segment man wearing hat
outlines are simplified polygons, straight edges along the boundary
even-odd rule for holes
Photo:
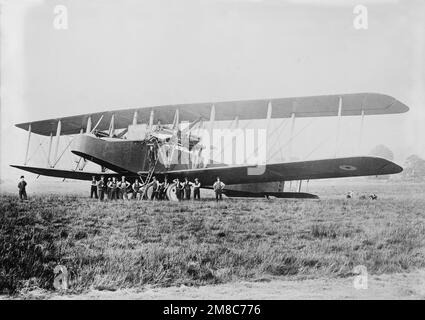
[[[24,176],[21,176],[20,179],[19,184],[18,182],[19,196],[20,200],[27,200],[26,188],[27,184],[25,180],[24,181]]]

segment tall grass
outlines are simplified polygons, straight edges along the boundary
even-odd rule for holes
[[[54,267],[59,264],[67,266],[73,291],[78,292],[90,289],[142,288],[146,284],[159,286],[216,284],[242,279],[255,279],[278,276],[314,277],[350,275],[356,265],[365,265],[370,273],[396,272],[425,266],[424,242],[425,236],[424,200],[416,198],[411,201],[386,200],[370,201],[329,199],[320,201],[266,200],[228,200],[218,205],[213,201],[172,203],[166,202],[121,202],[103,203],[93,200],[68,196],[36,196],[27,202],[18,202],[14,196],[4,195],[0,197],[0,291],[12,293],[31,287],[52,289]]]

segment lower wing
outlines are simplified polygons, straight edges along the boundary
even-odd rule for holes
[[[396,164],[383,158],[371,157],[348,157],[344,158],[305,161],[285,163],[268,164],[263,166],[240,166],[214,167],[199,169],[169,171],[165,173],[171,178],[177,178],[181,179],[187,177],[190,179],[199,178],[204,186],[212,185],[218,176],[226,185],[237,184],[266,182],[279,181],[306,180],[332,178],[382,175],[400,173],[403,169]]]
[[[344,158],[304,161],[297,162],[269,164],[262,166],[225,166],[196,169],[178,170],[174,170],[154,173],[157,175],[167,175],[169,179],[182,178],[188,177],[191,181],[195,178],[199,178],[203,186],[211,186],[218,176],[226,184],[236,184],[281,181],[321,179],[329,178],[382,175],[400,173],[403,169],[394,163],[385,159],[374,157],[349,157]],[[91,180],[93,176],[117,177],[123,174],[114,173],[88,172],[47,168],[12,165],[13,167],[41,175],[71,179],[87,180]],[[134,178],[140,175],[144,176],[148,172],[140,172],[137,174],[125,174],[127,178]]]
[[[66,170],[51,168],[35,167],[16,165],[10,165],[13,167],[30,172],[36,174],[46,176],[56,177],[61,178],[81,180],[92,180],[92,177],[95,176],[98,178],[103,175],[105,178],[112,177],[119,177],[123,175],[115,172],[110,172],[106,173],[102,172],[91,172],[83,171],[75,170],[77,171],[71,170]],[[131,177],[130,175],[126,174],[126,177]],[[133,177],[138,177],[137,173]]]

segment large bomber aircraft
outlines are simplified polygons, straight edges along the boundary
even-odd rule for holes
[[[28,131],[27,155],[23,165],[11,165],[17,168],[41,175],[70,179],[91,180],[92,176],[119,177],[123,175],[129,180],[141,179],[149,193],[149,186],[152,176],[165,177],[170,181],[177,178],[181,180],[187,177],[192,180],[196,177],[200,179],[204,188],[211,188],[217,176],[222,178],[226,184],[224,194],[231,197],[265,197],[272,196],[282,198],[317,198],[317,196],[301,192],[285,192],[284,187],[286,181],[299,181],[300,188],[303,180],[345,177],[387,175],[401,172],[403,168],[392,162],[379,157],[362,156],[303,161],[272,163],[264,163],[260,166],[245,163],[239,164],[227,164],[213,160],[201,161],[215,147],[203,141],[200,136],[194,134],[196,128],[201,128],[207,122],[207,132],[213,135],[214,123],[224,121],[231,121],[237,125],[239,120],[266,120],[266,130],[270,119],[290,119],[292,127],[297,118],[328,117],[362,116],[392,114],[407,112],[410,108],[391,96],[374,93],[355,93],[332,95],[240,101],[170,105],[109,111],[38,121],[16,124],[17,127]],[[35,134],[50,137],[46,167],[27,166],[27,158],[31,134]],[[81,158],[76,168],[65,170],[57,168],[59,140],[64,135],[71,135],[75,136],[69,146],[72,153]],[[101,166],[98,172],[84,171],[84,165],[88,160]],[[166,193],[169,200],[177,200],[175,184],[171,184]],[[54,158],[50,160],[53,142],[55,143]],[[181,122],[186,122],[187,126],[183,128]],[[180,161],[184,157],[188,161]],[[129,132],[134,133],[130,138]]]

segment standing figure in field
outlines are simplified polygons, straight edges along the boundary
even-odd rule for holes
[[[157,156],[156,152],[157,152],[153,144],[152,144],[150,145],[149,146],[148,153],[149,163],[151,166],[155,164],[156,162]]]
[[[107,180],[106,185],[106,189],[107,199],[110,200],[111,198],[111,190],[110,185],[111,181],[112,181],[110,177]]]
[[[152,184],[152,191],[151,200],[158,199],[159,199],[159,190],[160,184],[158,180],[157,180],[155,176],[152,179],[151,186]]]
[[[167,178],[164,178],[164,181],[161,183],[159,183],[158,195],[158,199],[161,200],[165,199],[166,188]]]
[[[184,196],[185,200],[190,200],[191,192],[191,187],[192,183],[190,182],[189,181],[187,177],[185,177],[185,181],[183,183]]]
[[[132,185],[132,189],[133,199],[140,200],[141,192],[141,185],[138,179],[136,179]]]
[[[163,183],[161,184],[160,193],[160,198],[161,200],[165,200],[167,197],[167,190],[170,185],[169,181],[168,183],[168,179],[165,175]]]
[[[97,183],[97,190],[100,202],[104,200],[105,191],[106,189],[106,185],[104,180],[104,176],[102,175],[100,179]]]
[[[109,182],[108,186],[110,189],[110,200],[116,200],[117,198],[117,193],[118,183],[116,179],[116,177],[113,177],[111,181]]]
[[[198,179],[199,178],[195,178],[195,182],[193,184],[194,189],[193,190],[194,198],[196,201],[196,199],[200,200],[200,190],[201,184]]]
[[[214,182],[213,187],[216,197],[216,201],[222,200],[222,192],[225,186],[226,185],[222,182],[221,182],[219,177],[217,177],[217,179],[215,183]]]
[[[183,187],[178,178],[172,181],[176,184],[176,194],[177,198],[179,201],[182,200]]]
[[[121,180],[118,186],[119,188],[119,198],[124,200],[128,200],[127,191],[128,187],[129,189],[130,184],[127,180],[126,182],[125,176],[123,176],[122,175]]]
[[[19,196],[20,200],[27,200],[27,196],[26,189],[27,184],[25,180],[24,181],[24,176],[21,176],[18,184]]]
[[[90,198],[93,198],[93,194],[96,200],[97,198],[98,200],[97,188],[97,184],[96,177],[94,176],[92,176],[91,187]]]

